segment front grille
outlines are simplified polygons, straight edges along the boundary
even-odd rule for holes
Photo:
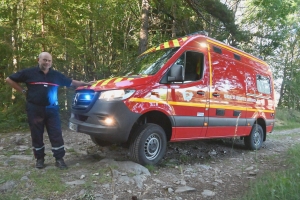
[[[97,93],[92,90],[81,90],[76,92],[73,98],[72,104],[72,108],[78,110],[84,110],[88,108],[94,102],[97,97]]]

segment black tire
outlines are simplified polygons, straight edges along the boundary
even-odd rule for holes
[[[254,124],[251,131],[250,135],[245,137],[244,139],[244,143],[247,148],[251,150],[259,150],[261,147],[262,146],[264,133],[262,127],[258,124]]]
[[[107,146],[109,146],[113,144],[106,141],[103,141],[99,138],[94,136],[90,136],[92,141],[93,141],[93,143],[99,146],[104,146],[102,147]]]
[[[167,140],[166,135],[164,131],[159,125],[149,123],[143,125],[137,129],[137,130],[134,134],[129,147],[131,156],[133,160],[134,161],[142,165],[154,165],[158,163],[159,163],[164,156],[166,152],[167,148]]]

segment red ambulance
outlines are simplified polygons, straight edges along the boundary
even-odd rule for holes
[[[246,147],[251,150],[260,149],[268,134],[273,130],[275,118],[275,105],[273,79],[270,67],[262,60],[242,51],[201,34],[194,34],[166,42],[150,49],[140,55],[135,64],[141,69],[136,75],[99,80],[92,86],[78,88],[74,96],[71,116],[69,120],[69,128],[74,131],[88,134],[94,143],[101,146],[113,144],[128,144],[131,156],[134,161],[143,165],[159,163],[167,151],[167,143],[180,141],[218,138],[239,137],[244,140]]]

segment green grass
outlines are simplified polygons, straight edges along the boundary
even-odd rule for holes
[[[295,110],[291,110],[276,108],[275,120],[276,118],[274,130],[284,130],[288,129],[299,128],[300,126],[300,112]]]
[[[0,184],[5,182],[9,180],[18,180],[21,178],[24,173],[24,171],[20,170],[16,170],[12,171],[12,173],[7,173],[1,172],[0,175]],[[15,181],[17,182],[19,181]]]
[[[15,193],[10,193],[10,194],[5,193],[0,195],[0,200],[17,200],[22,198],[17,194]]]
[[[153,165],[148,165],[144,166],[150,171],[148,172],[152,173],[156,171],[157,170],[157,166]]]
[[[86,191],[83,195],[76,199],[79,200],[95,200],[96,199],[94,195],[89,191]]]
[[[289,138],[291,141],[298,138],[299,137],[299,133],[291,133],[287,134],[269,134],[267,137],[267,141],[269,137],[270,138],[277,140],[281,140],[287,138]]]
[[[255,182],[250,186],[250,189],[241,200],[295,200],[299,200],[300,194],[300,144],[296,145],[290,149],[287,154],[287,159],[286,161],[287,165],[286,169],[280,171],[267,173],[262,177],[261,177]]]
[[[67,188],[63,182],[62,182],[60,173],[63,173],[63,171],[59,171],[56,169],[50,169],[45,172],[38,170],[33,171],[29,176],[30,180],[32,180],[33,184],[34,184],[33,191],[32,190],[33,197],[45,198],[46,197],[47,199],[54,196],[54,195],[58,195],[66,191]],[[42,193],[39,191],[43,191],[42,194],[44,196],[38,196]]]
[[[18,170],[14,170],[13,173],[7,173],[1,172],[0,175],[0,184],[7,182],[5,181],[10,181],[10,180],[14,181],[16,185],[17,185],[20,179],[23,175],[26,172],[24,171]],[[6,193],[0,194],[0,200],[15,200],[20,199],[20,196],[16,193],[18,192],[14,191],[10,193]]]
[[[21,177],[25,174],[26,170],[20,171],[15,171],[12,173],[4,173],[0,177],[0,182],[8,181],[11,180],[15,182],[15,186],[12,191],[4,193],[0,195],[0,200],[9,200],[28,199],[37,198],[48,199],[58,197],[65,192],[67,188],[61,180],[61,174],[60,176],[61,171],[57,171],[57,169],[54,169],[45,171],[37,170],[31,171],[29,175],[27,175],[29,179],[28,181],[20,181]],[[26,184],[31,184],[30,190]]]

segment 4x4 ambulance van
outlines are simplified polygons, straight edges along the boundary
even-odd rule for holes
[[[245,146],[251,150],[260,149],[267,134],[273,131],[275,116],[275,106],[273,80],[271,70],[267,63],[251,55],[201,34],[196,34],[169,41],[148,50],[139,56],[135,64],[141,68],[140,72],[136,75],[99,80],[93,85],[78,88],[74,96],[71,116],[69,122],[69,128],[74,131],[88,134],[96,145],[129,144],[130,153],[133,160],[143,165],[158,163],[164,156],[167,150],[167,142],[218,138],[239,137],[244,140]]]

